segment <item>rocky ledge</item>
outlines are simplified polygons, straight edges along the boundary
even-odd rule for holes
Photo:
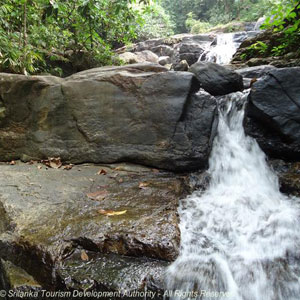
[[[50,76],[25,76],[0,73],[0,161],[21,159],[25,161],[36,160],[54,156],[73,163],[111,163],[123,161],[137,163],[172,170],[194,170],[206,166],[209,152],[216,99],[207,94],[196,94],[200,86],[193,74],[188,72],[170,72],[165,68],[156,64],[144,64],[120,67],[105,67],[82,72],[64,79]]]
[[[51,168],[39,163],[25,163],[16,162],[16,164],[0,164],[1,193],[0,202],[0,256],[2,260],[2,283],[18,291],[44,288],[52,290],[80,290],[115,291],[152,289],[158,292],[163,286],[163,276],[165,267],[177,257],[180,238],[176,211],[179,199],[188,193],[188,177],[134,165],[124,164],[98,166],[92,165],[64,166],[55,165]]]

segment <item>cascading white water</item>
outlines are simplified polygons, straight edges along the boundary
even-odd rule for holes
[[[216,45],[211,47],[206,51],[205,51],[199,59],[199,61],[214,62],[220,64],[225,64],[229,63],[236,51],[239,45],[239,44],[234,43],[233,36],[234,38],[234,33],[227,33],[225,34],[221,34],[217,35],[217,38]]]
[[[244,111],[246,101],[241,92],[227,97],[219,105],[219,115],[218,134],[214,141],[210,162],[209,172],[211,176],[211,181],[207,190],[203,192],[197,191],[181,202],[179,210],[180,219],[181,241],[180,255],[174,263],[168,268],[166,276],[167,288],[171,299],[232,300],[300,300],[300,235],[299,231],[300,225],[300,199],[286,196],[280,193],[278,181],[276,176],[267,164],[265,156],[254,139],[245,135],[243,127]]]

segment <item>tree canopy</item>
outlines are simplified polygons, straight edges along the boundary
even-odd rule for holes
[[[222,24],[230,22],[234,20],[249,21],[255,21],[266,13],[274,2],[274,0],[161,0],[162,5],[170,14],[176,25],[175,29],[177,33],[185,32],[189,29],[186,25],[186,20],[189,13],[193,12],[193,18],[202,22],[210,23],[212,25]]]
[[[2,71],[9,70],[13,72],[27,72],[34,73],[46,69],[45,61],[50,60],[65,59],[64,55],[65,51],[82,52],[87,51],[92,58],[104,64],[109,64],[112,57],[111,50],[114,46],[123,44],[135,38],[137,24],[142,25],[143,21],[141,16],[148,8],[149,0],[74,0],[70,1],[60,0],[0,0],[0,67]],[[133,4],[138,2],[145,5],[142,11],[135,9]]]

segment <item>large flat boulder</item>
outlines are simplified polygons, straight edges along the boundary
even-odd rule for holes
[[[251,92],[249,96],[248,119],[246,129],[247,133],[255,137],[261,147],[270,157],[279,158],[287,160],[300,160],[300,67],[293,68],[273,69],[268,71],[266,75],[252,85]]]
[[[100,166],[88,165],[73,166],[72,170],[51,168],[40,163],[26,164],[18,162],[14,165],[0,164],[1,195],[0,202],[0,259],[10,262],[34,278],[45,289],[67,289],[76,283],[79,289],[80,281],[85,288],[88,281],[98,283],[97,289],[119,290],[127,284],[127,288],[143,290],[143,285],[161,281],[165,266],[176,258],[180,240],[177,215],[178,200],[186,195],[185,177],[130,164],[104,165]],[[0,287],[1,283],[1,266],[0,262]]]
[[[214,98],[209,95],[199,98],[193,96],[199,88],[199,84],[193,74],[186,72],[170,72],[165,68],[157,64],[137,64],[132,66],[98,68],[78,73],[64,79],[48,76],[35,76],[29,77],[20,75],[0,74],[0,160],[21,159],[25,161],[59,156],[62,160],[74,163],[92,162],[97,163],[111,163],[121,161],[127,161],[172,170],[191,170],[206,166],[209,153],[210,132],[202,128],[210,128],[213,121],[215,104]],[[191,132],[200,131],[197,140],[193,140]],[[193,111],[186,113],[194,102],[197,102]]]

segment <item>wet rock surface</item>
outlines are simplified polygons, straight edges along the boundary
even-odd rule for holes
[[[8,219],[8,227],[3,227],[0,237],[0,256],[3,260],[13,263],[17,268],[21,268],[44,288],[53,289],[85,289],[88,285],[89,289],[118,291],[122,289],[140,290],[146,287],[157,291],[163,288],[162,281],[165,266],[177,256],[180,237],[178,228],[177,211],[178,200],[187,194],[186,177],[135,165],[125,164],[99,166],[91,165],[74,166],[71,170],[49,168],[41,164],[25,164],[18,161],[16,165],[0,164],[1,190],[0,202],[3,208],[0,212],[1,220]]]
[[[251,78],[251,79],[255,78],[259,78],[267,74],[268,72],[269,71],[276,68],[275,66],[269,65],[260,65],[262,66],[257,66],[244,68],[236,70],[237,73],[243,76],[243,78]]]
[[[72,255],[61,264],[58,270],[61,277],[65,279],[66,289],[76,291],[98,291],[114,293],[117,296],[112,298],[139,299],[163,299],[164,289],[164,278],[165,268],[170,264],[166,262],[142,258],[123,257],[114,255],[98,255],[87,251],[90,261],[82,262],[80,251],[75,251]],[[143,297],[141,293],[146,293],[146,297]]]
[[[225,95],[234,92],[238,91],[242,91],[244,87],[243,84],[243,77],[239,74],[233,71],[218,64],[209,62],[203,63],[205,62],[198,62],[189,67],[189,72],[193,73],[196,77],[200,83],[200,86],[206,91],[212,95],[216,96],[221,95]]]
[[[4,285],[3,290],[9,291],[7,297],[9,299],[23,299],[28,300],[33,298],[29,296],[25,296],[26,293],[30,294],[31,293],[40,292],[42,289],[41,285],[30,275],[26,271],[21,268],[16,266],[10,262],[2,260],[2,272],[4,280]]]
[[[248,115],[248,121],[246,127],[246,132],[256,138],[259,144],[268,156],[282,159],[290,161],[300,161],[300,102],[299,98],[300,92],[300,67],[294,68],[273,69],[268,71],[267,75],[254,83],[249,96]]]
[[[294,196],[299,197],[300,197],[300,162],[286,162],[282,160],[270,160],[270,164],[271,166],[278,176],[280,185],[280,189],[283,193]]]

